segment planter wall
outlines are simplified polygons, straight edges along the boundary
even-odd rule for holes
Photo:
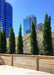
[[[54,73],[54,56],[38,56],[39,62],[39,71],[49,72],[50,73]]]
[[[30,55],[16,54],[0,54],[0,64],[7,65],[15,66],[18,67],[30,69],[35,70],[46,72],[53,73],[54,75],[54,56],[45,56],[37,55],[39,56],[35,55]]]
[[[12,55],[8,54],[0,54],[0,64],[7,65],[13,66],[12,65]]]
[[[15,66],[25,68],[36,70],[37,70],[37,57],[36,56],[26,55],[13,55],[13,66]]]

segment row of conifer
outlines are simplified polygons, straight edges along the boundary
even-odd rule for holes
[[[6,38],[6,34],[4,28],[2,33],[0,30],[0,53],[7,53],[12,54],[16,53],[19,54],[23,54],[23,42],[21,28],[21,24],[20,27],[17,41],[17,50],[15,50],[15,45],[16,47],[15,42],[15,35],[12,27],[10,28],[9,37],[9,45],[8,43],[9,47],[7,51],[6,44],[7,46]],[[53,54],[52,41],[51,27],[51,19],[50,15],[49,18],[47,14],[46,13],[45,17],[43,31],[43,35],[42,48],[42,54],[45,55],[52,55]],[[32,23],[31,31],[30,38],[30,45],[31,49],[30,50],[30,54],[38,55],[39,53],[39,51],[37,41],[37,36],[35,26],[33,22]]]

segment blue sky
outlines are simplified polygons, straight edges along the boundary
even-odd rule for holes
[[[51,26],[53,31],[54,29],[54,0],[7,0],[12,4],[13,10],[13,26],[16,38],[18,35],[18,34],[20,23],[22,26],[23,27],[23,19],[27,18],[26,17],[26,16],[35,15],[37,18],[37,24],[40,23],[44,23],[45,14],[48,13],[49,16],[51,16]],[[22,30],[22,35],[23,33],[23,29]]]

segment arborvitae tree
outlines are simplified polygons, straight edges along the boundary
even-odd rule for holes
[[[51,16],[49,16],[48,21],[48,42],[49,48],[48,46],[49,52],[48,54],[51,55],[53,54],[52,42],[52,38],[51,29]]]
[[[8,53],[11,54],[15,53],[15,37],[12,26],[10,29],[9,36],[9,46]]]
[[[43,35],[42,48],[42,54],[46,54],[44,55],[48,54],[48,42],[47,44],[48,38],[47,28],[48,22],[48,15],[46,13],[45,18],[43,30]]]
[[[50,20],[50,16],[48,20],[48,15],[46,13],[45,18],[43,30],[43,35],[42,48],[42,54],[47,55],[51,55],[52,53],[52,38],[51,33]]]
[[[3,48],[2,46],[3,52],[4,53],[6,53],[6,33],[4,29],[3,28],[2,37],[2,44]]]
[[[15,53],[15,35],[13,31],[13,53]]]
[[[22,35],[21,28],[21,24],[20,26],[18,38],[17,45],[17,52],[15,53],[19,54],[23,54],[23,44]]]
[[[37,37],[36,33],[35,26],[33,23],[33,20],[32,22],[32,28],[30,36],[30,41],[31,51],[30,49],[31,54],[35,54],[38,55],[38,48],[37,41]]]
[[[2,32],[0,30],[0,53],[4,53],[3,52],[2,46],[3,48],[2,43],[3,45],[2,40]]]

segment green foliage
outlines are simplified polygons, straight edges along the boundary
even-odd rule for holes
[[[3,53],[6,53],[6,33],[4,29],[3,28],[2,37],[2,47],[3,45],[2,49]]]
[[[8,53],[11,54],[15,53],[15,35],[13,31],[13,30],[12,26],[10,29],[9,36],[9,46]]]
[[[0,30],[0,53],[4,53],[3,52],[2,46],[3,48],[2,43],[3,45],[2,40],[2,32]]]
[[[22,54],[23,52],[23,43],[21,30],[21,24],[20,26],[18,38],[17,45],[17,52],[15,53],[19,54]]]
[[[31,54],[35,54],[38,55],[38,49],[37,42],[37,38],[36,33],[35,26],[32,21],[32,28],[30,36],[30,43],[31,51],[30,49]]]
[[[49,19],[47,14],[46,13],[45,18],[43,30],[43,35],[42,48],[42,54],[47,55],[52,55],[52,40],[51,29],[51,25],[50,27],[51,23],[51,19],[49,15]]]

